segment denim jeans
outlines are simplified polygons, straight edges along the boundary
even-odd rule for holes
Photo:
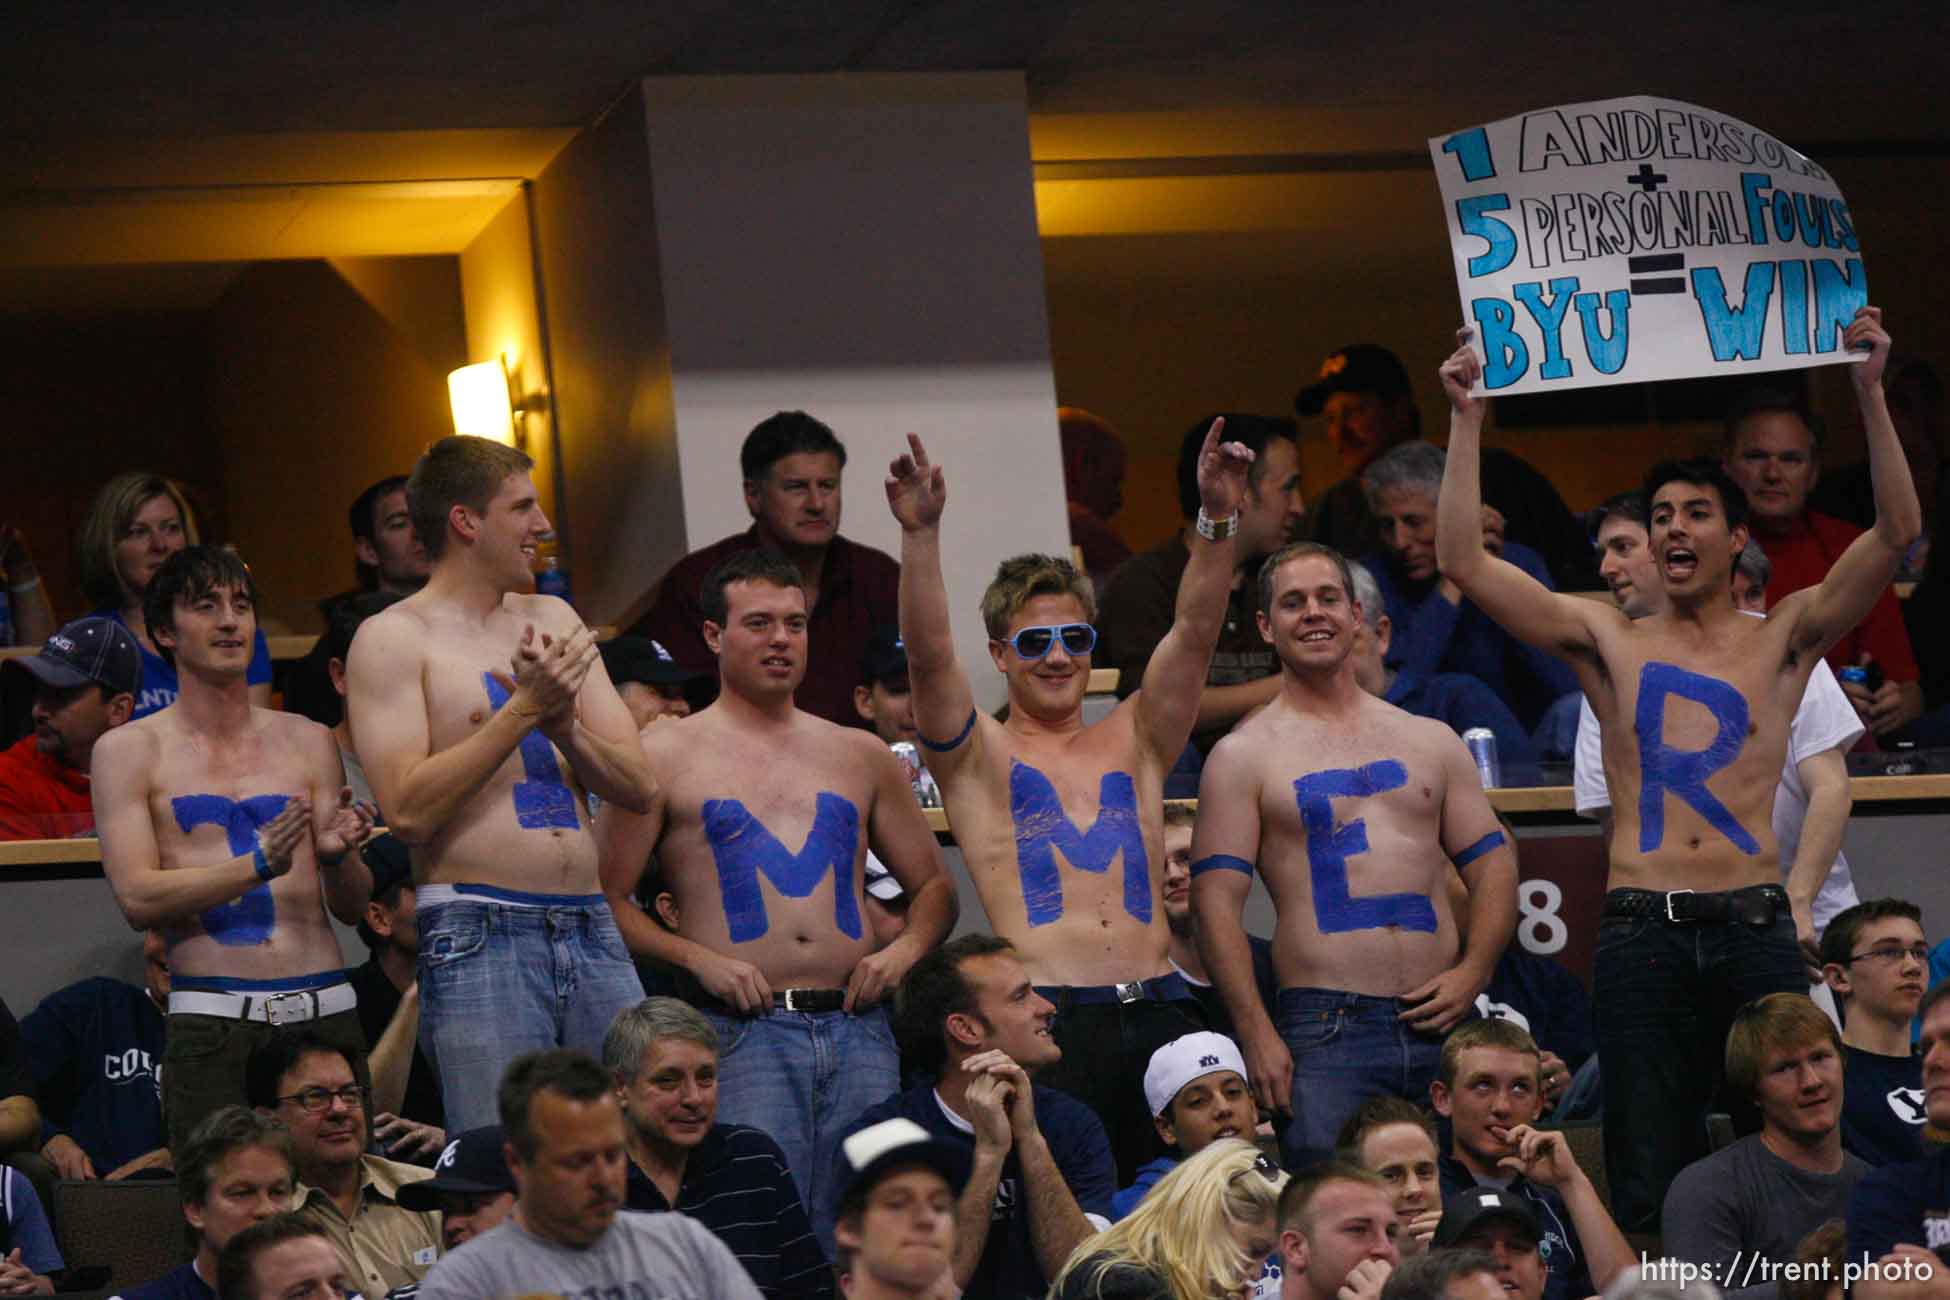
[[[1808,987],[1791,917],[1783,905],[1772,924],[1673,922],[1651,917],[1606,917],[1600,925],[1594,959],[1594,1030],[1602,1072],[1605,1151],[1613,1217],[1626,1233],[1658,1233],[1664,1192],[1683,1167],[1708,1153],[1705,1118],[1723,1081],[1726,1036],[1738,1007],[1773,992],[1806,992]]]
[[[705,1010],[720,1037],[717,1121],[753,1126],[770,1135],[780,1146],[816,1232],[831,1256],[835,1164],[840,1136],[863,1112],[900,1091],[899,1057],[886,1011],[877,1007],[861,1013],[775,1011],[754,1018]]]
[[[603,1038],[614,1015],[642,1000],[643,988],[605,899],[600,895],[545,895],[457,885],[454,894],[424,886],[418,900],[420,1021],[419,1043],[440,1076],[447,1128],[451,1134],[498,1121],[497,1094],[502,1075],[515,1057],[530,1051],[560,1046],[576,1048],[600,1058]]]
[[[1398,1018],[1405,1005],[1398,999],[1316,988],[1296,987],[1279,990],[1275,1024],[1293,1059],[1292,1121],[1281,1139],[1285,1165],[1293,1170],[1332,1151],[1341,1125],[1368,1097],[1392,1095],[1425,1105],[1439,1063],[1442,1037],[1414,1031]]]

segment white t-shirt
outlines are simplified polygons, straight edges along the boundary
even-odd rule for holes
[[[1772,810],[1772,826],[1778,842],[1783,880],[1792,867],[1807,809],[1808,797],[1797,768],[1798,762],[1833,748],[1852,746],[1863,733],[1863,725],[1826,662],[1817,661],[1791,725],[1789,747]],[[1596,819],[1611,803],[1603,769],[1600,726],[1588,702],[1582,699],[1574,757],[1574,794],[1577,813]],[[1835,914],[1859,902],[1845,856],[1839,852],[1811,907],[1815,929],[1820,933]]]

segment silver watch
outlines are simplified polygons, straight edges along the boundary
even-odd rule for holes
[[[1223,540],[1234,536],[1238,531],[1238,516],[1236,512],[1221,519],[1212,519],[1201,505],[1196,518],[1196,530],[1201,537],[1211,541]]]

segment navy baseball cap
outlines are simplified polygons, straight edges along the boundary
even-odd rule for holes
[[[1443,1212],[1431,1242],[1434,1248],[1448,1248],[1486,1222],[1501,1220],[1511,1223],[1527,1234],[1533,1242],[1542,1242],[1543,1234],[1538,1219],[1523,1197],[1501,1188],[1479,1185],[1452,1196],[1444,1195]]]
[[[449,1142],[436,1163],[433,1178],[400,1185],[395,1198],[402,1207],[417,1212],[440,1210],[439,1197],[444,1194],[473,1195],[516,1191],[515,1185],[504,1156],[504,1129],[496,1124],[468,1130]]]
[[[683,686],[711,676],[683,667],[658,640],[636,636],[619,636],[599,645],[599,654],[613,683],[635,682],[651,685]]]
[[[45,685],[57,689],[68,689],[91,683],[102,685],[112,692],[134,694],[140,691],[142,678],[141,653],[132,633],[118,620],[105,616],[89,616],[70,621],[47,639],[37,654],[13,660]]]
[[[1405,394],[1411,391],[1408,375],[1401,361],[1391,350],[1376,344],[1360,343],[1347,345],[1328,355],[1323,362],[1316,382],[1300,390],[1295,399],[1295,411],[1303,417],[1320,414],[1330,396],[1340,392],[1372,392],[1385,397]]]
[[[908,675],[908,663],[904,645],[898,625],[882,624],[872,628],[862,656],[861,666],[863,682],[870,684]]]
[[[835,1208],[840,1212],[864,1199],[875,1184],[892,1170],[912,1164],[925,1165],[941,1175],[958,1198],[969,1178],[970,1160],[967,1146],[935,1137],[913,1120],[894,1117],[860,1130],[841,1141]]]

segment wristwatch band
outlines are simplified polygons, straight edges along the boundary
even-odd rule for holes
[[[1212,519],[1201,505],[1196,518],[1196,529],[1199,535],[1207,540],[1216,541],[1228,539],[1238,532],[1238,516],[1236,512],[1222,519]]]

